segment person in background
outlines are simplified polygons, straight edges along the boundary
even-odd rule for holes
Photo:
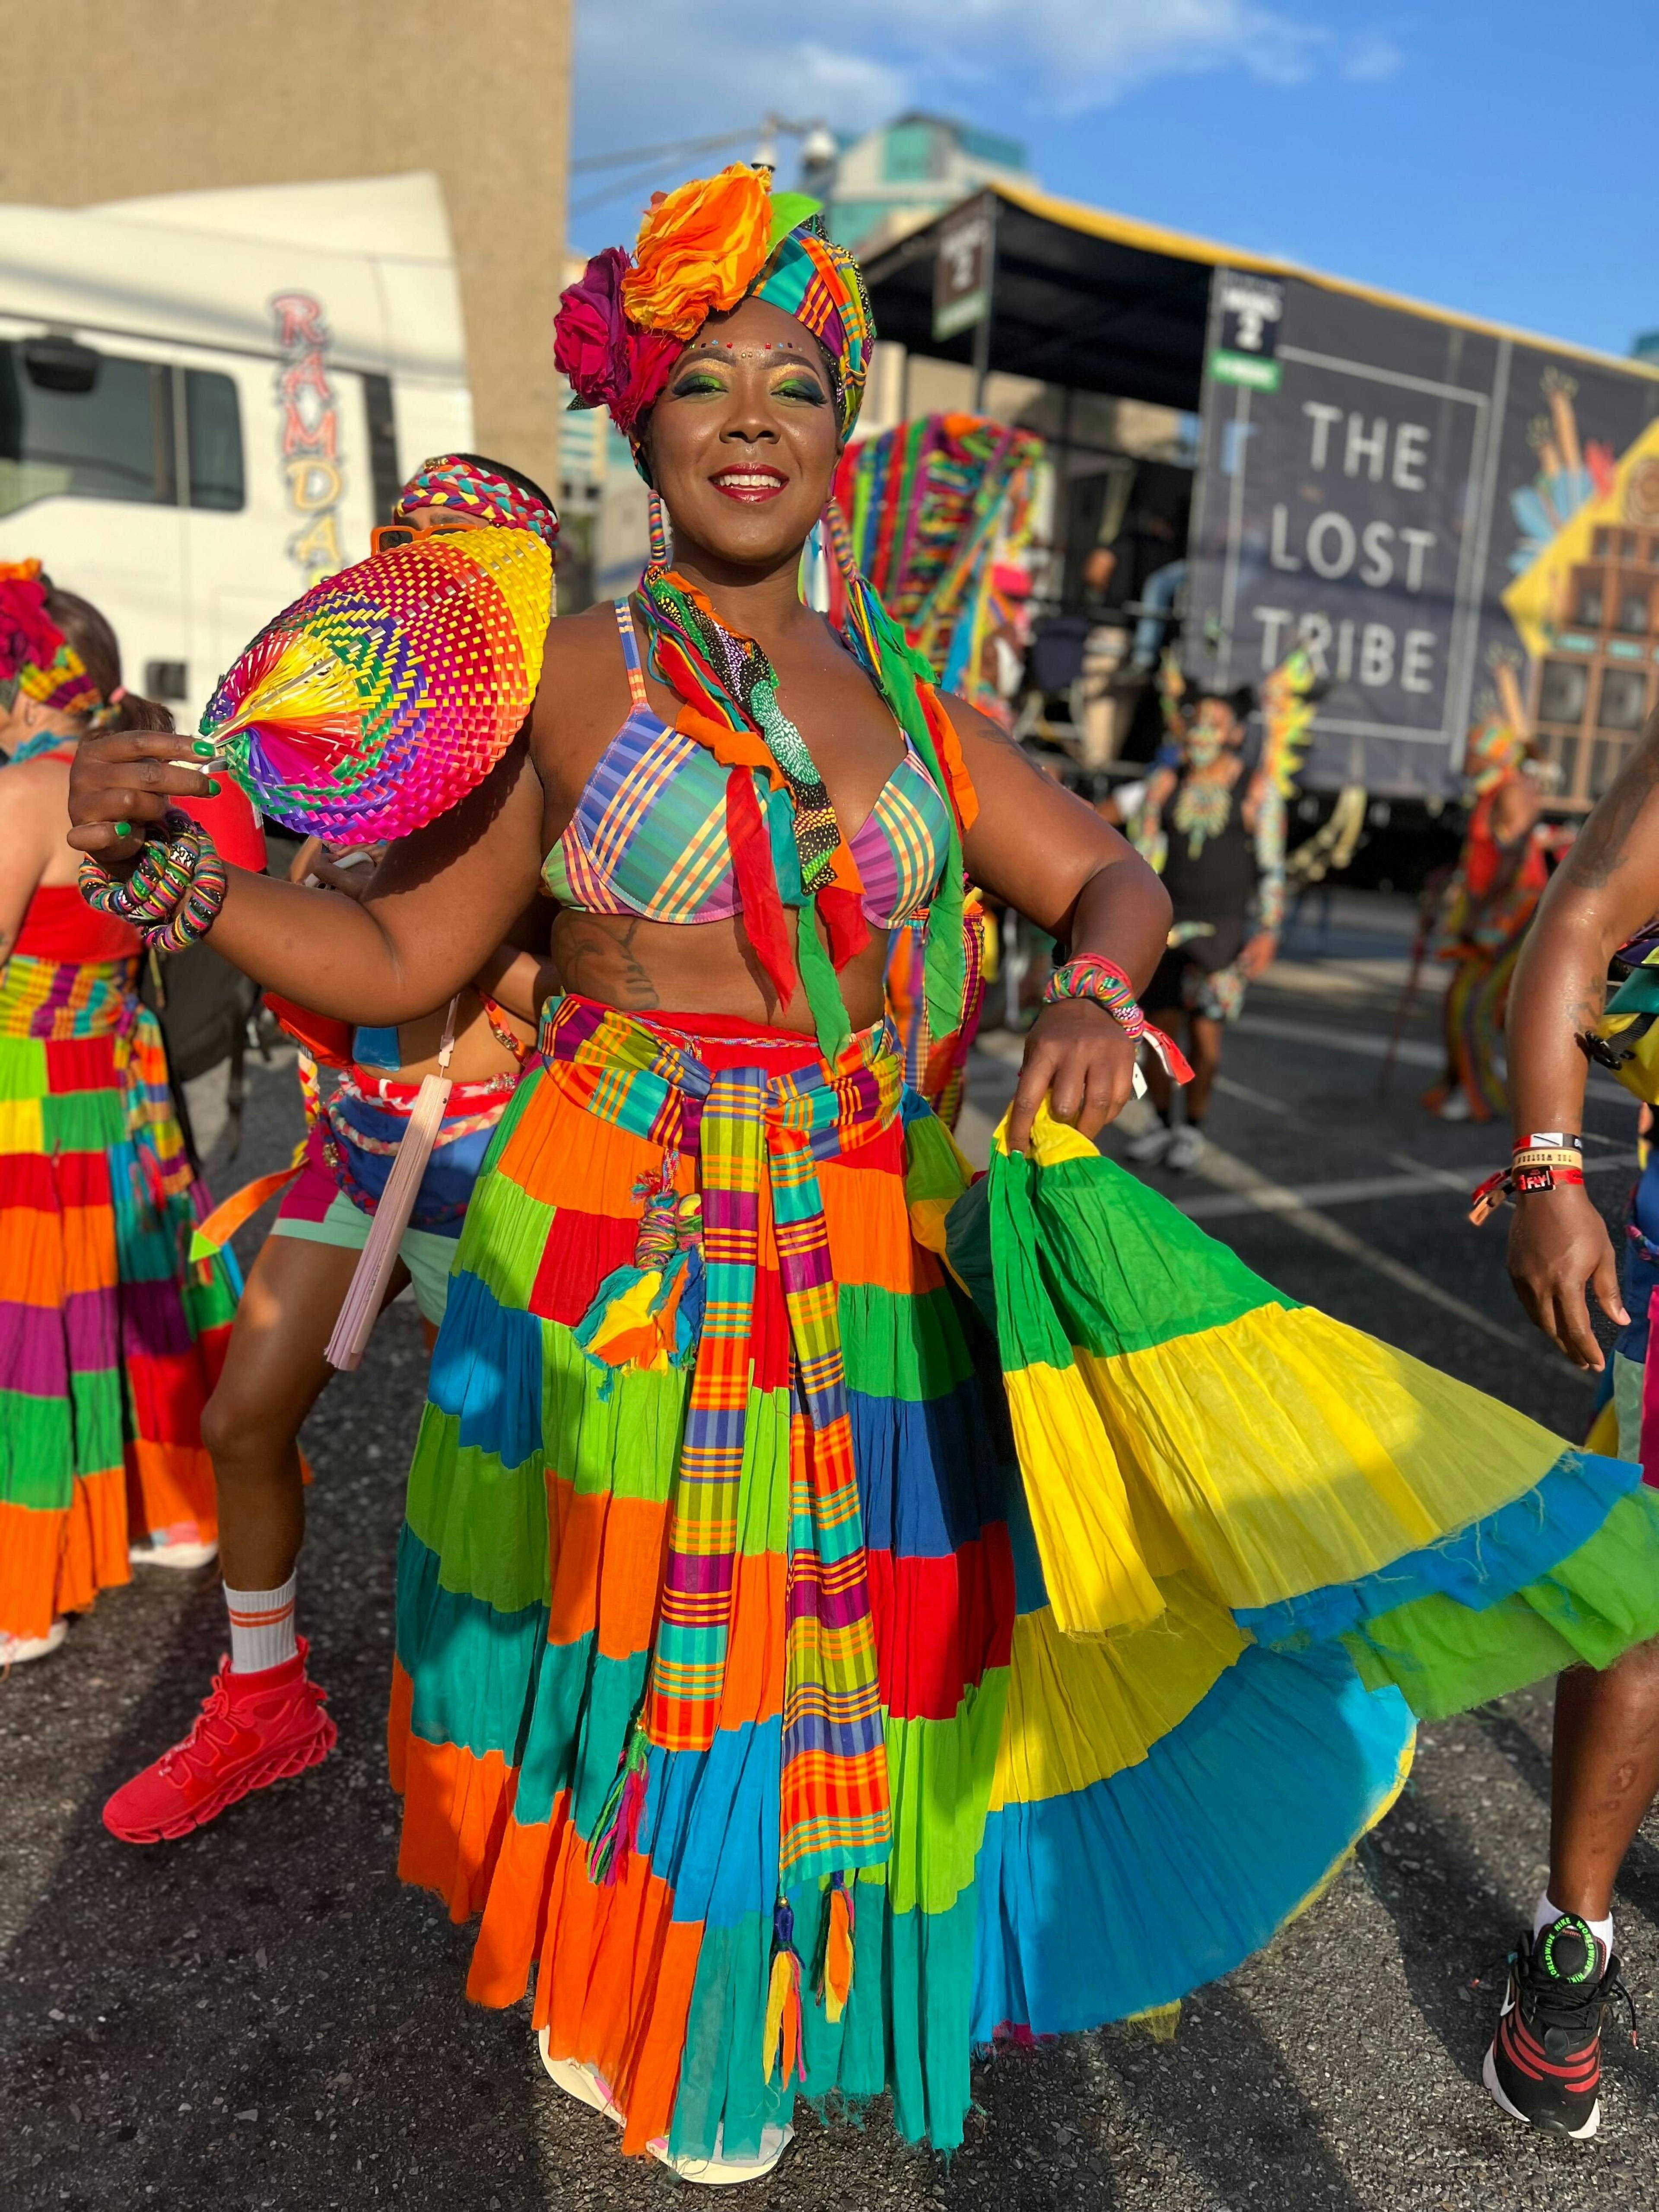
[[[1582,1134],[1589,1060],[1607,1062],[1649,1106],[1658,1095],[1650,1044],[1659,896],[1659,724],[1651,721],[1616,781],[1592,812],[1548,885],[1532,892],[1530,925],[1513,958],[1505,1031],[1514,1156],[1504,1185],[1513,1192],[1507,1271],[1527,1315],[1580,1370],[1600,1376],[1607,1360],[1593,1328],[1587,1292],[1619,1331],[1613,1346],[1618,1462],[1645,1463],[1640,1495],[1652,1496],[1656,1440],[1644,1411],[1644,1368],[1650,1359],[1649,1302],[1659,1277],[1659,1217],[1650,1114],[1644,1113],[1638,1184],[1626,1219],[1624,1294],[1605,1218],[1583,1186]],[[1487,2091],[1511,2118],[1582,2139],[1599,2125],[1600,2038],[1608,2009],[1627,2002],[1615,1948],[1613,1889],[1659,1785],[1659,1639],[1604,1667],[1571,1666],[1557,1679],[1550,1861],[1546,1885],[1513,1952],[1503,2008],[1482,2067]],[[1486,784],[1492,843],[1504,823],[1511,906],[1519,907],[1529,809],[1492,822],[1502,784]],[[1511,726],[1471,751],[1474,760],[1512,777],[1517,756]],[[1631,971],[1608,1002],[1608,969],[1614,959]]]
[[[450,1267],[481,1160],[532,1051],[538,1000],[548,987],[546,911],[531,908],[471,987],[423,1018],[393,1027],[350,1029],[269,994],[265,1003],[300,1045],[308,1127],[302,1155],[286,1176],[264,1178],[223,1209],[225,1235],[286,1182],[283,1204],[248,1279],[222,1376],[203,1423],[216,1482],[231,1647],[190,1735],[119,1788],[104,1807],[105,1826],[121,1840],[141,1844],[176,1838],[207,1823],[246,1794],[319,1763],[336,1741],[322,1690],[308,1678],[306,1641],[296,1634],[297,1561],[306,1519],[299,1432],[334,1371],[325,1355],[423,1077],[437,1069],[447,1025],[453,1024],[453,1091],[386,1294],[388,1303],[411,1283],[430,1344],[445,1310]],[[374,532],[377,552],[423,532],[494,526],[532,529],[556,547],[559,525],[550,502],[528,478],[480,456],[457,454],[430,460],[404,488],[390,523]],[[289,874],[358,902],[372,887],[383,849],[326,854],[307,840]],[[332,1097],[322,1102],[318,1061],[338,1072]]]
[[[1162,875],[1175,910],[1168,948],[1144,997],[1149,1020],[1175,1034],[1184,1021],[1194,1079],[1185,1093],[1185,1121],[1175,1125],[1171,1079],[1155,1059],[1146,1071],[1158,1121],[1125,1147],[1129,1159],[1182,1171],[1194,1168],[1202,1152],[1202,1125],[1222,1057],[1224,1025],[1241,1012],[1247,985],[1272,963],[1283,917],[1285,823],[1283,799],[1265,766],[1247,771],[1241,750],[1253,695],[1243,690],[1227,694],[1200,693],[1182,708],[1178,762],[1154,770],[1130,828],[1131,840]]]
[[[1448,890],[1440,925],[1439,957],[1455,963],[1443,1000],[1444,1078],[1425,1094],[1422,1103],[1445,1121],[1487,1121],[1504,1112],[1509,1102],[1498,1065],[1498,1044],[1521,945],[1548,878],[1547,851],[1550,833],[1539,823],[1543,797],[1537,779],[1527,772],[1528,743],[1516,721],[1495,713],[1470,730],[1464,769],[1474,805],[1459,863]]]
[[[1139,596],[1143,611],[1136,622],[1132,657],[1133,666],[1148,674],[1157,666],[1176,619],[1176,608],[1187,580],[1187,562],[1183,556],[1165,563],[1148,576]]]
[[[99,611],[25,562],[0,568],[0,747],[9,755],[0,787],[0,1668],[46,1656],[64,1640],[69,1613],[90,1607],[99,1591],[129,1582],[133,1560],[187,1568],[211,1560],[217,1543],[213,1486],[199,1425],[229,1331],[234,1292],[222,1265],[189,1266],[183,1256],[207,1201],[190,1165],[173,1108],[160,1030],[137,994],[142,941],[133,928],[89,910],[76,886],[79,857],[66,844],[69,762],[88,731],[171,730],[167,711],[124,689],[117,639]]]

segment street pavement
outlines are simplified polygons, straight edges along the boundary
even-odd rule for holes
[[[649,2163],[622,2160],[607,2124],[560,2096],[535,2059],[526,2007],[486,2014],[462,2001],[469,1934],[395,1879],[396,1812],[382,1757],[395,1539],[425,1364],[412,1309],[384,1318],[361,1373],[333,1382],[304,1440],[316,1468],[299,1603],[341,1740],[325,1767],[246,1802],[196,1838],[140,1852],[110,1841],[98,1820],[107,1791],[186,1728],[224,1641],[216,1575],[144,1572],[76,1623],[61,1654],[0,1680],[1,2207],[312,2211],[380,2205],[464,2212],[658,2206],[682,2185]],[[1500,2116],[1478,2086],[1509,1942],[1541,1884],[1547,1841],[1549,1697],[1534,1691],[1425,1732],[1406,1795],[1320,1900],[1246,1967],[1188,2002],[1172,2041],[1122,2027],[983,2062],[967,2143],[951,2161],[898,2144],[882,2105],[852,2121],[803,2112],[796,2148],[746,2205],[968,2212],[1405,2212],[1405,2208],[1659,2209],[1659,2069],[1611,2031],[1601,2138],[1583,2147],[1527,2134]],[[1590,1414],[1590,1389],[1527,1328],[1504,1279],[1503,1223],[1472,1231],[1464,1193],[1506,1150],[1503,1134],[1435,1123],[1415,1106],[1434,1059],[1431,1005],[1420,1006],[1384,1097],[1376,1086],[1409,925],[1404,907],[1348,896],[1298,933],[1232,1036],[1201,1170],[1149,1177],[1274,1283],[1579,1437]],[[1619,1904],[1620,1942],[1638,2010],[1652,2018],[1659,1976],[1659,1826],[1632,1854]],[[285,1159],[300,1121],[291,1071],[254,1067],[244,1151],[234,1170],[211,1158],[216,1188]],[[1587,1108],[1595,1193],[1611,1217],[1627,1189],[1634,1108],[1609,1085]],[[1013,1081],[1017,1041],[993,1033],[975,1056],[964,1142],[980,1155]],[[219,1127],[216,1076],[192,1088],[198,1131]]]

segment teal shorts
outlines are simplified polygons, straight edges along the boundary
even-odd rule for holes
[[[459,1237],[412,1227],[404,1231],[398,1252],[411,1277],[417,1304],[423,1317],[435,1328],[443,1322],[451,1268],[459,1246]],[[366,1244],[373,1219],[343,1194],[337,1192],[320,1218],[307,1219],[279,1215],[270,1233],[360,1252]]]

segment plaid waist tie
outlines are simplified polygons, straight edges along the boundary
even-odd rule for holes
[[[0,1036],[59,1042],[84,1040],[107,1034],[130,1032],[137,1015],[137,959],[102,963],[60,962],[24,955],[12,955],[0,972]]]
[[[709,1066],[690,1036],[568,996],[547,1011],[539,1042],[552,1082],[582,1108],[661,1146],[669,1166],[681,1153],[696,1163],[701,1188],[705,1307],[670,1513],[669,1550],[641,1723],[647,1745],[667,1751],[706,1751],[714,1740],[730,1650],[748,1406],[755,1364],[756,1291],[764,1213],[769,1208],[791,1340],[791,1432],[780,1859],[781,1880],[830,1875],[886,1861],[890,1819],[872,1622],[834,1277],[816,1164],[885,1134],[896,1118],[903,1072],[885,1023],[856,1038],[835,1059],[774,1073],[766,1063],[799,1058],[800,1039],[742,1041],[744,1065]],[[736,1055],[730,1046],[708,1056],[718,1063]]]

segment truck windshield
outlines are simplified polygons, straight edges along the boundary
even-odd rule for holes
[[[236,510],[245,504],[241,428],[235,383],[222,374],[104,354],[71,342],[0,341],[0,518],[49,498],[60,496]],[[182,410],[185,451],[179,452],[174,426]]]

